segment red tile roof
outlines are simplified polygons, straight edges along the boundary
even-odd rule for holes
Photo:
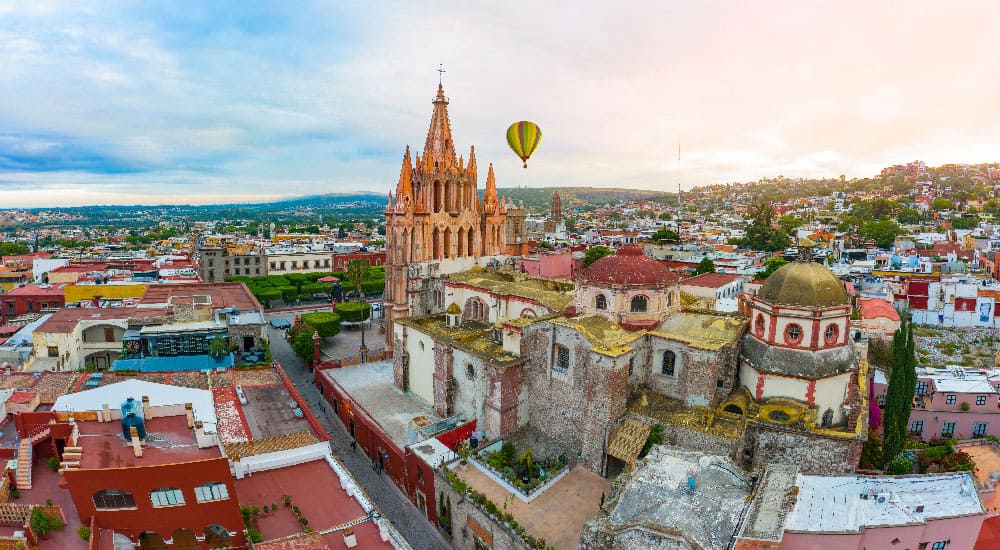
[[[736,280],[740,279],[740,275],[714,272],[709,273],[704,273],[681,281],[683,285],[717,289],[731,283]]]
[[[63,285],[56,285],[58,286],[48,285],[44,286],[31,284],[16,288],[4,294],[5,297],[14,296],[63,296],[64,294]]]
[[[862,317],[866,319],[873,319],[879,317],[884,317],[894,321],[900,321],[899,315],[895,308],[886,300],[875,298],[870,299],[864,299],[860,300],[860,305]]]
[[[679,276],[663,263],[644,254],[642,248],[636,245],[628,245],[620,247],[616,254],[606,256],[599,259],[582,271],[581,278],[585,281],[595,284],[635,285],[640,286],[670,283],[678,280]]]
[[[35,330],[40,333],[71,333],[81,320],[96,320],[129,319],[136,311],[135,307],[123,307],[119,308],[69,308],[58,310]]]
[[[182,297],[190,297],[198,295],[206,295],[211,297],[211,305],[212,309],[231,307],[235,307],[243,311],[260,311],[264,309],[243,282],[236,283],[190,283],[151,285],[147,288],[139,303],[144,304],[164,304]]]

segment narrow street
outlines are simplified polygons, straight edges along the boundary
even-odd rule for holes
[[[384,516],[388,518],[414,549],[421,550],[446,549],[450,547],[430,523],[390,480],[387,476],[378,474],[372,469],[370,460],[359,450],[352,450],[350,446],[351,439],[342,424],[330,414],[329,408],[314,384],[311,374],[300,359],[296,357],[282,335],[282,331],[268,326],[268,334],[273,358],[279,362],[331,436],[331,446],[334,453],[348,468],[374,502]],[[268,315],[268,320],[275,317],[290,318],[295,315]]]

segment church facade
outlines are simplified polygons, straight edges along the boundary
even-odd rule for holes
[[[386,209],[386,276],[385,299],[389,325],[385,349],[391,351],[394,346],[391,327],[394,320],[401,317],[425,315],[443,310],[441,277],[485,263],[506,261],[508,250],[507,235],[524,235],[524,214],[508,201],[498,197],[493,166],[488,165],[484,197],[480,199],[478,191],[478,165],[474,147],[470,147],[468,159],[456,153],[447,107],[449,102],[439,83],[423,152],[412,156],[408,145],[405,151],[395,194],[389,193]],[[520,228],[507,228],[508,213],[513,214],[512,221],[520,224]]]

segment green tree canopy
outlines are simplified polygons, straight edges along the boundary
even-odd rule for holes
[[[654,232],[651,239],[654,243],[673,242],[677,242],[681,239],[679,233],[670,229],[662,228]]]
[[[358,293],[359,302],[364,299],[364,292],[363,283],[370,278],[371,272],[369,264],[365,261],[358,259],[349,261],[345,275],[347,279],[355,288]]]
[[[340,329],[341,318],[338,314],[330,312],[313,312],[300,315],[301,322],[313,330],[319,333],[320,337],[330,337],[336,335]]]
[[[883,248],[888,248],[893,245],[895,239],[902,231],[897,223],[891,220],[865,221],[859,229],[859,236],[864,240],[870,240],[875,242],[878,247]]]
[[[751,220],[746,229],[746,237],[740,240],[739,244],[752,250],[774,252],[790,246],[791,242],[789,235],[782,229],[775,229],[773,225],[775,214],[773,206],[768,202],[761,201],[752,206],[750,212]]]
[[[953,207],[953,202],[951,199],[941,198],[935,198],[931,203],[931,209],[935,211],[949,210]]]
[[[336,305],[336,314],[340,316],[343,321],[348,322],[360,322],[366,320],[370,317],[371,306],[366,302],[341,302]]]
[[[767,278],[781,267],[788,263],[788,261],[780,257],[772,257],[765,261],[763,265],[764,269],[756,275],[756,279],[762,280]]]
[[[901,326],[895,331],[891,346],[892,362],[883,415],[883,430],[884,434],[882,460],[887,464],[893,460],[904,447],[917,377],[915,372],[916,362],[914,350],[913,327],[908,315],[901,316]]]
[[[694,271],[694,275],[699,275],[705,273],[713,273],[717,270],[713,260],[707,257],[706,257],[701,260],[697,266]]]
[[[898,223],[906,225],[919,223],[924,219],[920,212],[912,208],[901,208],[897,214],[896,218]]]
[[[583,261],[583,267],[588,267],[600,258],[607,256],[613,253],[608,247],[597,245],[599,246],[594,246],[588,249],[585,253]]]

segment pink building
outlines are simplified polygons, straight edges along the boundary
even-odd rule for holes
[[[966,439],[984,437],[988,435],[1000,436],[1000,405],[998,401],[998,388],[1000,384],[1000,369],[967,369],[957,366],[950,366],[941,370],[929,367],[917,369],[918,382],[910,417],[909,435],[926,441],[938,438],[949,438]],[[887,379],[882,371],[875,371],[875,396],[880,405],[884,405],[887,388]]]
[[[846,550],[851,549],[970,550],[974,547],[986,514],[973,478],[968,472],[912,476],[839,476],[797,475],[792,494],[797,493],[793,509],[786,518],[780,550]]]
[[[570,249],[561,249],[551,252],[541,252],[533,256],[525,256],[518,258],[518,270],[531,276],[556,279],[572,280],[577,272],[582,266],[583,252],[574,252]]]

